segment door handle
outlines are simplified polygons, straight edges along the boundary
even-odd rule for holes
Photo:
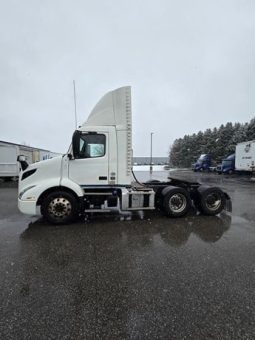
[[[99,180],[107,180],[107,176],[99,176]]]

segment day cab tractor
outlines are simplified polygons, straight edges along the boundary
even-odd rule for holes
[[[72,222],[79,216],[85,216],[92,213],[130,213],[134,211],[160,210],[170,217],[181,217],[188,213],[192,207],[207,215],[218,215],[223,209],[231,210],[231,201],[229,196],[219,188],[200,185],[200,183],[171,178],[165,182],[155,181],[141,183],[136,180],[132,170],[132,126],[131,103],[131,87],[123,87],[108,93],[97,103],[84,124],[74,131],[71,145],[67,153],[59,157],[28,165],[22,156],[18,156],[22,169],[19,176],[18,205],[21,212],[30,215],[42,214],[47,221],[54,224],[64,224]]]

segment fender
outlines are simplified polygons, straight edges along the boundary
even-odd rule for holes
[[[175,186],[170,186],[170,185],[166,187],[162,190],[161,195],[164,196],[168,194],[168,192],[172,190],[173,189],[179,188]]]
[[[33,197],[33,201],[37,204],[40,197],[41,197],[43,193],[52,188],[56,188],[62,186],[67,188],[74,192],[78,197],[82,197],[84,193],[82,189],[79,185],[68,179],[62,180],[60,184],[59,179],[55,178],[51,179],[46,179],[38,184],[37,183],[28,190],[21,196],[19,197],[22,201],[26,201],[27,200],[31,201],[31,197]]]
[[[84,192],[82,188],[76,183],[68,178],[64,177],[65,178],[62,178],[60,182],[60,186],[66,187],[68,188],[74,192],[75,192],[78,197],[82,197],[84,194]]]

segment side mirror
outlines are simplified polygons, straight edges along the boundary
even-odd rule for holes
[[[80,148],[80,133],[81,135],[80,131],[76,130],[73,134],[72,140],[72,144],[73,154],[74,158],[79,158]]]
[[[26,157],[24,155],[20,155],[17,157],[17,161],[21,164],[21,167],[23,171],[26,170],[29,165],[28,164],[26,161]]]
[[[26,161],[26,157],[23,155],[19,155],[17,158],[18,163],[19,162],[23,162]]]

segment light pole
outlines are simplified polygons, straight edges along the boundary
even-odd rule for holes
[[[151,145],[150,152],[150,172],[151,174],[153,170],[152,157],[152,144],[153,138],[152,140],[153,134],[153,132],[151,132],[151,143],[150,147]]]

